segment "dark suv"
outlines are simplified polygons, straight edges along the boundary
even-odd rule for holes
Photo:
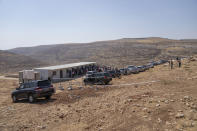
[[[17,89],[15,90],[11,93],[11,95],[13,102],[17,102],[18,99],[24,99],[24,98],[28,99],[30,103],[34,102],[36,99],[37,98],[45,97],[46,99],[50,99],[50,97],[51,97],[54,92],[55,94],[55,88],[54,90],[53,86],[50,81],[46,80],[42,81],[38,80],[40,81],[34,81],[21,84],[19,88],[15,88]]]
[[[120,78],[120,74],[121,75],[119,70],[115,71],[117,70],[111,70],[107,71],[110,75],[112,78],[116,78],[116,77]]]
[[[105,85],[109,83],[111,80],[112,82],[112,78],[109,73],[105,72],[101,72],[97,73],[94,73],[91,75],[85,77],[84,80],[85,85],[89,83],[90,84],[105,84]]]

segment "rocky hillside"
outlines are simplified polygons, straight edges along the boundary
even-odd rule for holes
[[[11,52],[23,55],[30,56],[35,59],[46,62],[52,64],[58,64],[74,62],[85,61],[94,61],[100,64],[104,64],[113,66],[122,67],[132,64],[138,65],[143,64],[155,59],[166,59],[178,56],[188,56],[193,54],[197,54],[197,41],[193,40],[173,40],[164,38],[154,37],[148,38],[125,38],[117,40],[101,41],[89,43],[79,43],[67,44],[49,45],[45,45],[33,47],[29,47],[17,48],[10,50]]]
[[[27,56],[17,54],[6,51],[1,51],[0,49],[0,73],[6,73],[19,71],[23,69],[31,69],[32,67],[43,66],[41,65],[46,65],[46,63],[42,62],[39,61]]]

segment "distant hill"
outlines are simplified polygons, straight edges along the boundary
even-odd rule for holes
[[[167,42],[175,42],[179,40],[174,40],[165,38],[157,37],[148,37],[146,38],[124,38],[117,40],[113,40],[111,41],[122,42],[130,42],[145,43],[149,44],[152,43]]]
[[[47,64],[43,62],[41,62],[38,60],[36,60],[30,57],[18,54],[13,53],[6,51],[4,51],[0,50],[0,73],[4,73],[15,72],[19,71],[23,69],[31,69],[33,67],[42,66]]]
[[[197,39],[181,39],[182,42],[192,42],[197,43]]]
[[[11,52],[22,55],[29,56],[34,59],[54,65],[58,64],[75,62],[84,61],[94,61],[98,63],[112,66],[117,67],[122,67],[133,64],[136,65],[144,64],[152,60],[159,59],[166,59],[178,56],[188,56],[193,54],[197,54],[197,43],[189,40],[175,40],[157,37],[149,37],[147,38],[126,38],[115,40],[104,41],[100,41],[89,43],[80,43],[66,44],[48,45],[44,45],[32,47],[25,47],[17,48],[9,50]]]

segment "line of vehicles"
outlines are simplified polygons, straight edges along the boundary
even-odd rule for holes
[[[87,72],[85,77],[84,77],[83,81],[85,85],[90,84],[102,84],[106,85],[110,83],[111,80],[112,82],[112,78],[116,78],[116,77],[120,78],[122,76],[120,75],[125,75],[136,74],[140,72],[146,71],[147,69],[152,68],[157,65],[163,64],[169,61],[165,60],[161,60],[159,61],[153,61],[149,63],[146,65],[138,66],[130,65],[126,68],[122,68],[118,70],[107,70],[104,72],[89,71]]]
[[[157,65],[163,64],[169,61],[165,60],[161,60],[159,61],[153,61],[145,65],[139,66],[130,65],[126,68],[124,68],[120,69],[121,74],[123,75],[136,74],[140,72],[146,71],[147,69],[152,68]]]
[[[41,98],[43,97],[47,99],[50,99],[53,94],[55,93],[55,89],[52,84],[51,81],[47,80],[37,80],[35,81],[34,81],[23,83],[11,93],[11,97],[13,101],[13,102],[17,102],[20,99],[29,99],[27,100],[31,103],[35,101],[36,101],[37,98]],[[161,60],[157,62],[152,62],[146,65],[138,66],[137,67],[132,65],[128,66],[127,68],[123,68],[119,70],[108,70],[104,72],[88,71],[85,76],[83,80],[83,81],[85,85],[90,84],[101,84],[106,85],[110,83],[111,80],[112,82],[112,78],[120,78],[121,76],[122,75],[137,74],[137,73],[142,72],[150,68],[152,68],[156,65],[159,65],[167,62],[169,62],[165,60]]]

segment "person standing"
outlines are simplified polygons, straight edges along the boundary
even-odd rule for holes
[[[176,59],[178,64],[179,69],[181,66],[181,58],[177,57]]]
[[[171,64],[171,69],[173,69],[173,60],[171,58],[170,66]]]
[[[171,67],[171,60],[168,60],[169,67]]]
[[[181,66],[181,59],[179,59],[178,61],[179,69]]]

